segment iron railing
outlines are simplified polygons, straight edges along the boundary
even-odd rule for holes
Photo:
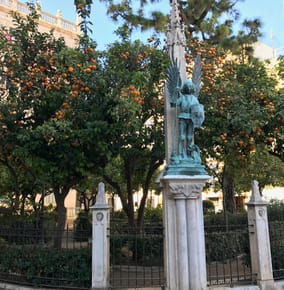
[[[66,289],[89,289],[91,285],[91,231],[79,228],[66,228],[62,235],[61,248],[54,247],[54,240],[58,238],[58,233],[55,228],[46,224],[42,227],[37,223],[18,223],[8,226],[0,225],[0,281],[45,287],[52,287]],[[111,264],[110,281],[112,288],[138,288],[165,287],[165,281],[163,263],[163,226],[159,223],[145,224],[143,228],[130,227],[124,222],[112,220],[110,230],[110,260]],[[230,227],[205,227],[205,233],[208,285],[232,285],[253,283],[255,277],[251,272],[248,233],[247,225]],[[284,246],[284,228],[282,223],[279,231],[279,225],[274,224],[271,228],[274,246]],[[283,267],[278,269],[278,275],[283,274]],[[278,252],[278,256],[284,252],[282,247]]]
[[[230,285],[230,286],[242,284],[253,284],[255,280],[255,275],[252,273],[250,265],[250,259],[249,242],[248,229],[247,225],[235,225],[233,226],[227,225],[225,226],[206,226],[205,231],[206,257],[207,271],[207,280],[209,285]]]
[[[116,288],[134,288],[157,287],[163,287],[165,282],[163,268],[163,228],[161,224],[146,224],[141,228],[131,227],[120,221],[112,221],[110,230],[111,252],[111,272],[110,279],[111,287]]]
[[[91,283],[91,243],[89,231],[82,232],[84,230],[67,228],[62,232],[58,232],[54,227],[45,225],[43,229],[37,222],[30,223],[18,222],[6,226],[0,225],[0,243],[1,247],[0,256],[0,281],[40,287],[49,287],[65,289],[90,289]],[[58,236],[61,240],[61,247],[58,247]]]
[[[269,223],[269,231],[271,250],[272,261],[273,275],[275,280],[284,279],[284,221],[274,221]]]

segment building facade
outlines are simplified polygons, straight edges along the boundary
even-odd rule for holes
[[[79,21],[79,17],[77,20],[77,24],[64,19],[63,20],[62,15],[60,9],[55,16],[51,14],[41,11],[39,0],[37,6],[38,11],[41,16],[39,20],[39,30],[42,32],[49,32],[53,29],[54,36],[58,38],[61,37],[65,38],[66,45],[70,47],[74,47],[77,43],[80,32]],[[16,12],[23,16],[29,14],[29,8],[26,4],[21,2],[17,0],[0,0],[0,25],[8,27],[13,27],[11,12]]]

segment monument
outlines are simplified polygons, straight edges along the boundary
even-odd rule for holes
[[[207,174],[204,167],[201,162],[199,147],[194,142],[194,130],[201,127],[204,120],[204,108],[202,104],[200,104],[198,98],[200,90],[201,80],[201,59],[199,55],[195,62],[192,77],[192,79],[185,79],[182,84],[178,65],[176,61],[173,61],[167,72],[167,89],[170,106],[175,108],[173,132],[172,136],[173,140],[172,150],[166,172],[167,175],[202,175]]]
[[[204,120],[204,110],[198,99],[201,79],[201,59],[197,58],[194,65],[193,74],[189,80],[186,75],[185,46],[184,24],[182,24],[177,0],[172,0],[171,5],[171,14],[167,34],[167,46],[172,62],[168,69],[165,96],[165,121],[166,143],[166,159],[167,165],[161,181],[163,189],[163,208],[165,235],[164,253],[166,284],[166,290],[203,290],[207,289],[206,263],[202,200],[202,191],[205,184],[210,178],[201,162],[199,147],[194,142],[194,130],[200,128]]]

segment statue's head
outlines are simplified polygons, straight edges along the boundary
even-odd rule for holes
[[[181,90],[182,95],[183,94],[194,94],[195,90],[195,86],[193,82],[191,81],[193,80],[187,80],[189,79],[185,80]]]

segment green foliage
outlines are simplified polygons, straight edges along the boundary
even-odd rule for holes
[[[130,0],[118,2],[108,1],[110,0],[103,0],[107,5],[107,12],[111,19],[116,22],[120,24],[119,31],[127,29],[127,33],[131,33],[135,31],[135,29],[139,29],[142,31],[148,30],[153,28],[157,31],[164,31],[168,20],[168,17],[159,10],[152,11],[149,13],[145,13],[145,10],[151,10],[151,4],[154,2],[140,1],[138,5],[138,3]]]
[[[268,209],[269,230],[271,249],[272,263],[275,279],[279,273],[281,278],[281,274],[284,268],[284,239],[284,202],[279,200],[271,200],[268,206],[267,211]]]
[[[234,228],[235,227],[239,225],[246,225],[247,223],[247,214],[244,210],[244,212],[236,214],[228,213],[224,214],[224,212],[219,212],[215,214],[206,215],[204,218],[204,224],[209,227],[212,226],[220,226],[222,227],[227,224],[229,228],[232,227]]]
[[[119,196],[121,200],[123,208],[129,219],[130,223],[134,224],[134,212],[133,193],[143,188],[143,202],[147,195],[156,172],[163,163],[164,157],[164,138],[163,113],[164,113],[162,92],[160,82],[163,77],[168,61],[167,55],[161,50],[154,46],[145,45],[139,41],[132,42],[128,40],[124,40],[110,45],[108,51],[104,52],[101,59],[103,68],[105,68],[104,81],[106,88],[105,93],[117,102],[117,109],[114,113],[113,117],[117,120],[117,127],[114,136],[114,140],[112,144],[118,149],[118,154],[109,162],[104,171],[103,175],[105,180],[112,188],[113,192]],[[143,216],[143,212],[145,203],[141,203],[138,210],[137,218],[141,223]]]
[[[271,200],[267,208],[268,218],[270,222],[275,221],[284,221],[284,202],[281,200]]]
[[[83,40],[84,41],[87,36],[89,32],[92,32],[90,28],[90,24],[91,26],[92,24],[91,20],[90,22],[91,6],[93,2],[92,0],[74,0],[74,4],[76,8],[77,12],[81,20],[80,27],[84,35]]]
[[[10,211],[1,215],[0,216],[0,224],[4,226],[10,226],[18,224],[32,224],[36,225],[40,223],[42,218],[46,226],[50,227],[54,227],[55,223],[55,208],[51,205],[44,207],[44,211],[42,212],[36,212],[33,210],[25,210],[25,214],[24,215],[16,214]]]
[[[248,256],[249,252],[249,240],[248,233],[247,229],[241,230],[221,231],[217,227],[217,231],[210,232],[206,232],[205,238],[206,244],[206,258],[208,263],[219,261],[225,261],[229,259],[235,259],[239,256],[244,255]]]
[[[144,211],[144,218],[146,222],[150,224],[157,223],[162,223],[163,219],[163,211],[161,206],[156,206],[158,207],[146,207]]]
[[[20,276],[22,283],[32,284],[34,286],[41,286],[41,285],[53,287],[62,286],[62,281],[65,281],[67,287],[85,287],[89,288],[91,284],[91,253],[89,249],[63,249],[59,251],[54,249],[46,248],[31,248],[30,246],[22,247],[4,246],[0,253],[0,269],[1,273],[9,275],[12,273],[18,277]]]
[[[76,241],[81,241],[79,242],[88,241],[88,239],[92,237],[92,228],[91,215],[84,211],[85,212],[80,212],[74,223],[74,237]]]
[[[104,94],[102,67],[99,67],[95,45],[88,37],[84,35],[84,47],[67,48],[62,38],[56,39],[52,32],[48,33],[41,33],[38,28],[38,15],[36,10],[31,4],[31,13],[24,17],[14,13],[14,27],[9,30],[1,26],[0,35],[0,53],[2,57],[0,67],[2,73],[0,83],[6,89],[0,91],[0,162],[5,168],[3,175],[8,173],[12,181],[4,186],[7,193],[13,192],[13,199],[12,209],[17,213],[21,210],[22,214],[28,204],[27,199],[35,207],[35,195],[42,190],[40,184],[43,179],[46,187],[55,194],[58,226],[62,231],[65,224],[65,212],[64,201],[70,189],[75,187],[92,173],[101,169],[110,158],[115,147],[113,146],[117,121],[114,117],[113,108],[117,109],[117,103]]]
[[[115,264],[115,263],[123,265],[138,265],[145,266],[150,265],[161,266],[163,263],[163,241],[162,228],[160,227],[154,235],[150,227],[145,227],[144,232],[135,231],[135,229],[131,228],[126,229],[120,233],[116,233],[111,235],[111,253],[112,263]]]
[[[215,46],[220,46],[226,49],[230,49],[235,54],[239,55],[244,58],[252,54],[253,49],[251,45],[261,36],[261,22],[259,19],[245,20],[239,24],[240,12],[236,7],[237,1],[230,0],[212,1],[206,1],[186,0],[178,3],[181,12],[180,15],[185,26],[186,37],[190,39],[200,39]],[[131,0],[114,2],[109,0],[104,0],[107,6],[107,12],[114,21],[120,25],[116,32],[124,39],[130,36],[138,29],[142,31],[153,30],[155,35],[159,35],[160,31],[164,33],[168,22],[168,15],[170,11],[170,7],[165,12],[165,9],[160,9],[158,1],[141,1],[139,6]],[[237,23],[241,29],[237,33],[234,27]],[[148,41],[153,41],[151,36]],[[226,14],[226,19],[222,16]]]
[[[269,231],[271,248],[272,264],[274,272],[274,277],[277,278],[277,274],[281,274],[284,268],[284,254],[283,256],[284,250],[283,252],[284,246],[284,238],[283,233],[284,233],[283,212],[283,204],[282,206],[282,219],[278,221],[278,217],[277,215],[276,220],[269,223]],[[280,273],[277,271],[281,270]]]
[[[112,214],[112,218],[115,220],[122,220],[126,221],[127,220],[127,216],[125,212],[126,211],[120,210],[118,211],[114,211]]]
[[[203,200],[203,214],[206,215],[214,214],[215,212],[215,207],[213,202],[209,200]]]
[[[283,103],[283,99],[277,92],[275,76],[269,72],[264,63],[257,60],[252,60],[248,62],[239,63],[221,58],[219,65],[220,70],[212,70],[212,64],[205,54],[205,67],[210,66],[210,75],[207,71],[203,89],[201,90],[200,101],[205,106],[206,116],[203,129],[197,132],[196,142],[203,144],[203,155],[209,158],[213,158],[219,166],[212,165],[208,173],[215,176],[222,186],[226,210],[233,212],[235,207],[231,206],[234,193],[244,191],[248,189],[253,178],[258,180],[262,186],[272,183],[277,183],[276,176],[270,175],[277,166],[275,159],[267,154],[274,144],[274,132],[279,130],[274,121],[277,112],[276,105],[279,101]],[[211,76],[214,75],[214,82]]]

